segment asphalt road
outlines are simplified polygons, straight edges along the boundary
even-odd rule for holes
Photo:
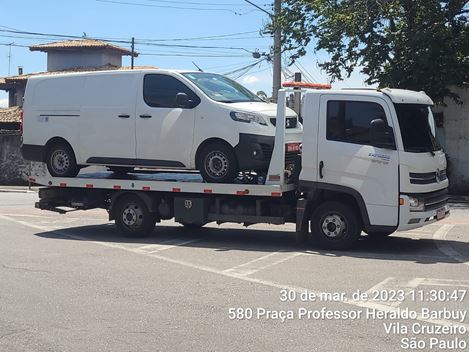
[[[119,237],[104,211],[97,210],[60,215],[34,209],[36,193],[0,193],[0,351],[349,351],[433,351],[444,350],[461,351],[468,338],[468,294],[463,294],[468,288],[468,208],[464,205],[453,207],[451,217],[418,230],[396,234],[383,241],[373,241],[364,236],[355,249],[345,252],[320,250],[310,245],[299,247],[294,244],[293,226],[255,226],[245,229],[238,225],[208,226],[197,232],[189,232],[171,221],[159,224],[153,234],[144,240]],[[394,314],[398,316],[381,319],[379,314]],[[405,312],[417,312],[417,316],[405,316]],[[413,329],[428,329],[420,334]],[[425,315],[427,309],[434,315]]]

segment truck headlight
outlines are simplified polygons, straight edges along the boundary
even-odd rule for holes
[[[261,116],[256,114],[241,112],[237,112],[234,111],[230,112],[230,117],[235,121],[243,122],[248,123],[253,122],[266,126],[267,124],[266,120]]]
[[[416,211],[414,212],[420,211],[424,211],[424,209],[425,205],[423,201],[417,198],[411,197],[409,197],[410,207],[410,211]]]

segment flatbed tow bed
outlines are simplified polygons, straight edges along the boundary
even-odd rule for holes
[[[137,235],[146,235],[158,221],[172,218],[188,227],[199,227],[209,222],[215,221],[219,224],[225,222],[234,222],[246,224],[262,223],[283,224],[287,222],[295,222],[295,216],[292,212],[292,202],[296,201],[295,194],[296,186],[292,184],[265,185],[236,183],[228,184],[204,183],[199,174],[183,173],[166,173],[142,174],[134,173],[119,177],[111,172],[100,172],[98,173],[84,173],[75,178],[59,178],[48,175],[36,177],[30,177],[30,181],[46,187],[39,190],[40,201],[36,203],[36,208],[53,211],[64,214],[70,211],[102,208],[108,210],[110,220],[116,220],[119,229],[126,234]],[[144,227],[134,226],[134,221]]]

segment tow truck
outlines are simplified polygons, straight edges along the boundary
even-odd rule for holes
[[[277,109],[275,141],[267,174],[250,183],[241,182],[228,184],[205,183],[198,174],[183,172],[134,173],[122,176],[107,172],[81,174],[74,178],[53,177],[48,174],[30,177],[30,181],[41,185],[37,208],[65,214],[70,211],[100,208],[107,210],[110,220],[114,220],[119,231],[129,236],[145,236],[152,232],[158,221],[172,219],[190,229],[201,227],[210,222],[222,223],[231,222],[249,225],[260,223],[279,224],[296,223],[295,240],[300,243],[309,237],[320,246],[335,249],[346,249],[354,245],[364,230],[369,236],[386,236],[394,232],[424,226],[449,216],[445,154],[437,143],[431,109],[432,101],[425,93],[394,89],[358,89],[354,90],[302,89],[303,138],[302,142],[301,163],[292,164],[286,159],[285,126],[286,96],[294,89],[285,87],[279,91]]]

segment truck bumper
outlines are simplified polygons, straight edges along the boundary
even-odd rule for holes
[[[402,194],[399,198],[403,199],[403,203],[400,207],[399,224],[397,231],[405,231],[410,230],[424,226],[442,220],[450,215],[450,210],[449,206],[446,201],[440,204],[435,208],[422,211],[411,211],[410,204],[410,196]]]

